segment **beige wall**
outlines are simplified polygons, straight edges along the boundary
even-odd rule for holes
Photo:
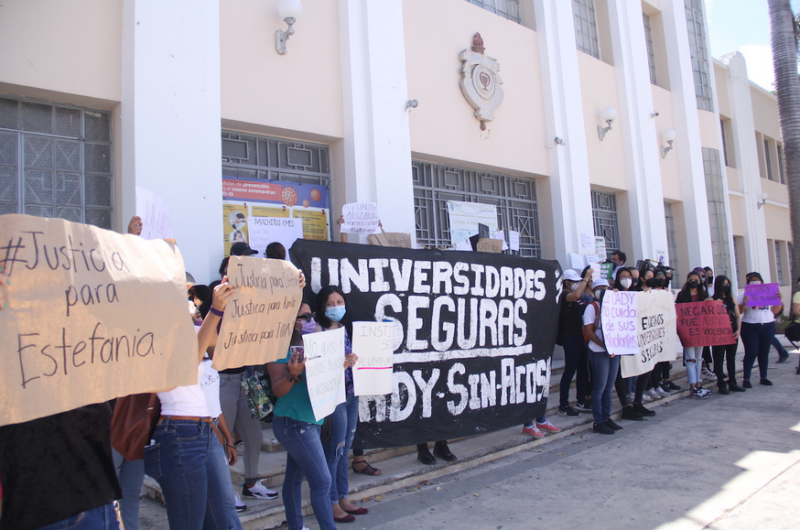
[[[781,141],[782,138],[780,128],[776,97],[757,86],[751,83],[751,98],[752,102],[755,127],[757,131],[776,140]]]
[[[788,190],[787,186],[767,179],[762,179],[761,182],[762,191],[768,193],[768,200],[774,201],[787,204],[789,200],[788,195]],[[786,211],[788,215],[788,210],[786,210]]]
[[[660,168],[663,198],[669,202],[682,200],[682,194],[679,171],[678,150],[687,148],[685,140],[683,143],[678,137],[673,145],[673,150],[668,153],[666,158],[660,158]],[[674,108],[671,92],[655,85],[651,85],[654,110],[659,112],[659,116],[654,118],[654,129],[658,143],[660,157],[660,147],[665,144],[661,139],[661,133],[668,129],[675,129]]]
[[[730,218],[732,233],[736,236],[744,236],[744,216],[743,203],[742,205],[743,198],[735,195],[729,195],[730,212],[731,214]],[[728,170],[730,174],[731,169]]]
[[[121,101],[121,86],[122,2],[118,0],[73,0],[66,2],[47,0],[9,0],[0,4],[0,90],[20,95],[54,100],[58,102],[84,105],[93,103],[81,98],[92,98],[114,102]],[[94,103],[95,107],[109,108],[113,106]],[[54,93],[65,94],[61,98]],[[26,87],[37,87],[33,91]]]
[[[740,186],[738,170],[735,168],[728,166],[725,169],[727,177],[729,191],[741,191]],[[731,159],[729,151],[729,159]]]
[[[586,132],[587,151],[589,163],[590,179],[592,186],[614,190],[623,190],[627,188],[627,182],[623,144],[623,136],[619,123],[620,106],[618,96],[615,68],[580,51],[578,57]],[[612,126],[612,130],[607,133],[603,141],[599,140],[597,126],[605,123],[601,122],[600,115],[606,106],[611,106],[618,110],[618,118]]]
[[[703,147],[716,149],[720,151],[720,163],[724,166],[722,147],[720,144],[721,137],[720,126],[720,122],[717,115],[711,112],[699,110],[698,115],[700,128],[701,146]]]
[[[547,175],[549,170],[547,145],[553,141],[546,137],[539,55],[536,33],[530,29],[505,19],[462,0],[405,0],[403,5],[405,32],[409,98],[418,100],[419,106],[410,112],[411,146],[414,157],[435,160],[455,160],[462,164],[471,163],[513,173]],[[464,98],[459,87],[461,62],[458,57],[461,51],[469,48],[476,30],[480,31],[486,47],[485,55],[499,60],[505,100],[494,112],[495,121],[487,123],[487,131],[482,133],[473,109]]]
[[[730,118],[731,114],[728,91],[727,76],[727,68],[715,62],[714,63],[714,73],[716,81],[716,89],[717,103],[719,114]]]
[[[275,31],[288,27],[279,17],[277,10],[278,0],[245,1],[237,0],[220,0],[221,75],[222,118],[234,127],[267,133],[314,138],[301,133],[338,138],[344,136],[342,110],[343,103],[338,20],[338,1],[306,0],[303,13],[294,26],[296,32],[287,42],[287,55],[279,55],[275,48]],[[258,127],[269,124],[269,130]]]

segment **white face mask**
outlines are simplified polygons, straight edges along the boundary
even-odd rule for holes
[[[603,291],[603,289],[598,289],[594,291],[594,295],[595,299],[599,300]]]
[[[579,282],[572,282],[571,284],[571,288],[572,292],[576,292],[579,287]]]
[[[762,282],[761,281],[756,279],[757,280],[752,280],[749,282],[747,283],[752,284],[762,284]]]
[[[630,278],[624,278],[620,280],[620,285],[625,289],[629,289],[632,284],[632,279]]]

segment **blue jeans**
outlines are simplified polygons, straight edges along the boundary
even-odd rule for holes
[[[332,504],[337,504],[340,498],[347,498],[349,490],[348,477],[348,457],[352,444],[357,425],[359,409],[359,402],[358,397],[348,394],[345,402],[338,405],[331,416],[331,439],[323,445],[324,452],[328,465],[331,478],[330,499]]]
[[[593,416],[595,426],[610,419],[611,410],[612,394],[619,369],[620,361],[619,356],[611,357],[605,352],[595,352],[590,349],[588,355],[593,374],[592,405]]]
[[[228,530],[228,516],[224,502],[226,491],[231,489],[230,477],[226,482],[221,481],[216,468],[219,459],[214,454],[220,443],[210,423],[188,420],[166,420],[157,426],[153,437],[155,444],[145,448],[145,473],[158,481],[165,499],[169,527],[184,530]]]
[[[103,506],[82,512],[70,518],[51,524],[39,528],[38,530],[119,530],[119,526],[116,515],[113,502]]]
[[[569,396],[570,384],[574,375],[579,369],[579,364],[581,359],[584,355],[584,351],[587,347],[582,335],[564,335],[563,340],[563,345],[565,362],[564,371],[560,383],[560,392],[559,407],[566,408],[569,404]],[[578,403],[584,403],[586,394],[585,385],[585,379],[579,376],[576,382],[576,394]]]
[[[742,323],[741,332],[741,337],[745,350],[743,365],[744,369],[743,378],[748,381],[751,376],[752,368],[757,357],[758,358],[760,374],[761,378],[767,378],[768,365],[769,361],[769,352],[772,340],[775,334],[775,323],[772,322],[764,324]]]
[[[210,456],[210,463],[220,482],[227,485],[225,489],[223,499],[228,520],[228,530],[243,530],[239,517],[236,511],[234,493],[226,452],[224,447],[220,443],[212,444]],[[216,435],[213,439],[216,440]],[[128,530],[126,525],[125,530]]]
[[[308,479],[310,491],[310,501],[321,530],[336,530],[329,498],[331,480],[320,438],[320,426],[311,424],[280,416],[274,416],[272,425],[275,438],[287,452],[287,461],[282,493],[288,526],[289,530],[301,530],[303,527],[301,487],[304,476]]]
[[[776,348],[779,354],[779,358],[789,357],[788,351],[785,348],[780,341],[779,337],[777,335],[773,335],[773,337],[771,341],[771,345]]]
[[[144,460],[139,460],[127,461],[116,450],[112,448],[112,454],[117,476],[119,481],[123,497],[119,500],[121,517],[125,530],[138,530],[140,499],[144,476]]]

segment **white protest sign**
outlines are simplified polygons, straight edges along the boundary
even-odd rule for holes
[[[509,246],[512,251],[520,251],[520,236],[519,232],[512,230],[508,230],[509,242]]]
[[[228,266],[228,281],[237,291],[226,307],[213,359],[213,367],[219,371],[226,369],[264,364],[284,357],[289,346],[299,306],[302,300],[298,269],[288,261],[236,256],[231,256]]]
[[[393,390],[393,372],[394,330],[395,322],[353,322],[352,350],[359,358],[353,369],[354,392],[356,396],[390,394]]]
[[[136,215],[140,217],[143,225],[142,230],[141,237],[147,240],[158,239],[170,239],[174,238],[169,208],[168,204],[159,195],[137,185],[136,190],[136,205],[135,209]]]
[[[598,256],[599,261],[603,262],[607,259],[607,255],[606,242],[605,237],[601,236],[595,236],[595,249]]]
[[[502,251],[508,250],[509,247],[506,241],[505,236],[505,232],[502,230],[498,230],[495,234],[494,239],[503,241],[502,242]]]
[[[598,264],[598,258],[596,254],[588,254],[585,255],[587,266],[590,266],[593,270],[592,279],[596,280],[600,278],[600,268]]]
[[[607,291],[602,299],[601,314],[601,322],[603,330],[604,341],[608,352],[617,355],[634,355],[639,353],[636,334],[637,306],[637,292],[621,292]]]
[[[675,360],[678,352],[677,318],[672,295],[669,291],[652,290],[646,293],[639,293],[638,299],[636,340],[639,348],[637,355],[621,359],[622,377],[630,377],[650,372],[658,362]]]
[[[479,233],[478,225],[483,224],[489,227],[489,234],[496,233],[498,229],[496,205],[477,203],[454,201],[448,201],[447,203],[451,234],[451,244],[457,245],[472,236]]]
[[[367,234],[377,234],[381,232],[380,221],[377,204],[373,202],[359,202],[345,204],[342,209],[342,213],[344,221],[340,226],[340,233]]]
[[[249,242],[249,246],[259,252],[258,257],[265,257],[265,250],[268,245],[274,242],[281,243],[287,251],[287,259],[289,258],[288,251],[297,239],[303,239],[303,218],[255,217],[248,217]]]
[[[595,242],[594,235],[590,233],[581,233],[581,245],[580,254],[592,254],[596,252],[595,247]]]
[[[197,382],[198,352],[197,340],[188,311],[184,264],[176,245],[161,240],[149,241],[133,235],[123,235],[89,225],[54,219],[12,214],[0,216],[0,265],[10,282],[6,289],[8,307],[0,310],[0,425],[19,423],[131,394],[154,392]]]
[[[580,273],[586,265],[585,259],[584,255],[579,254],[575,253],[569,253],[571,268],[579,272]]]
[[[329,416],[334,410],[338,404],[346,401],[344,374],[345,343],[344,338],[344,327],[333,330],[303,335],[306,361],[305,372],[310,402],[317,421]]]

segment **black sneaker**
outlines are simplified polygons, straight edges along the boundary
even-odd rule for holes
[[[665,384],[671,391],[677,391],[681,390],[681,387],[675,384],[674,382],[670,381],[669,382]]]
[[[577,402],[575,409],[581,412],[592,412],[591,406],[586,405],[579,402],[578,404]]]
[[[569,406],[563,408],[559,406],[558,411],[559,415],[564,416],[569,416],[573,417],[581,415],[575,410]]]
[[[790,357],[787,353],[787,355],[779,357],[779,358],[777,362],[778,364],[783,363],[789,360]]]
[[[615,431],[605,423],[595,424],[593,427],[593,432],[606,435],[611,435],[615,434]]]
[[[611,419],[610,419],[605,422],[605,426],[606,425],[615,431],[623,430],[623,427],[616,423]]]
[[[645,408],[642,404],[638,404],[634,403],[633,407],[634,411],[644,416],[652,416],[656,415],[655,411]]]
[[[761,385],[768,386],[773,386],[773,383],[769,380],[766,378],[761,378],[760,383]]]
[[[746,389],[752,389],[752,385],[749,379],[745,379],[743,380],[743,384],[742,386]]]
[[[643,415],[636,412],[632,406],[628,406],[623,408],[622,415],[622,419],[636,421],[644,421]]]

